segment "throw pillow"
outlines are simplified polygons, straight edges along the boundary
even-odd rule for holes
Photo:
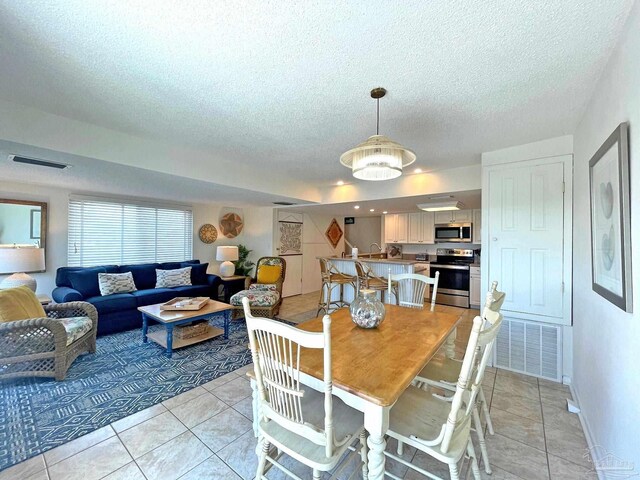
[[[207,285],[207,275],[208,263],[198,264],[192,264],[188,262],[182,262],[181,267],[191,267],[191,281],[193,285]]]
[[[166,288],[192,285],[191,280],[191,271],[192,267],[186,267],[184,268],[169,270],[156,270],[157,281],[156,282],[156,288]]]
[[[26,286],[19,287],[0,290],[0,322],[8,322],[33,318],[43,318],[47,316],[42,306],[38,300],[34,292]]]
[[[121,293],[129,293],[137,290],[131,271],[124,273],[116,273],[112,274],[104,273],[99,273],[98,276],[99,287],[101,295],[103,296]]]
[[[258,270],[257,275],[257,283],[262,284],[273,284],[277,282],[280,276],[281,272],[281,266],[277,265],[261,265]]]

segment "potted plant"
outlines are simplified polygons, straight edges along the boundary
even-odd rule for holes
[[[255,266],[255,263],[247,259],[252,250],[246,249],[248,248],[241,244],[238,247],[238,260],[234,262],[236,275],[250,276],[254,266]]]

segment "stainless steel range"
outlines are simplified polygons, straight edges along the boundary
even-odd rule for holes
[[[470,265],[474,260],[474,253],[472,249],[451,249],[439,248],[437,251],[437,261],[430,264],[430,276],[433,277],[436,271],[440,273],[436,299],[436,303],[441,304],[469,308]]]

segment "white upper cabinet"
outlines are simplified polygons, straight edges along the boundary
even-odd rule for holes
[[[384,223],[385,227],[384,229],[385,235],[384,239],[385,243],[396,243],[396,236],[397,214],[389,214],[384,216]]]
[[[473,222],[473,210],[456,210],[454,211],[443,211],[435,212],[435,224],[443,223]]]
[[[423,243],[422,234],[422,222],[421,213],[408,213],[408,243]]]
[[[473,222],[472,226],[473,230],[473,243],[477,244],[481,244],[481,221],[482,217],[480,208],[473,210]]]
[[[434,212],[423,212],[421,215],[421,236],[422,242],[420,243],[433,244],[434,242]]]
[[[398,243],[408,243],[408,216],[407,212],[402,214],[397,214],[396,239]]]

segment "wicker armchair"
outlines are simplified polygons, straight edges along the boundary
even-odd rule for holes
[[[0,323],[0,379],[22,377],[53,377],[58,381],[63,380],[70,365],[81,354],[86,352],[95,353],[98,316],[96,308],[88,302],[69,302],[58,304],[52,304],[44,307],[47,317],[22,320],[4,323]],[[66,318],[79,316],[89,317],[93,324],[92,329],[80,338],[67,345],[67,334],[63,325],[55,318]]]
[[[274,318],[279,312],[282,301],[282,290],[286,272],[286,262],[284,258],[280,257],[262,257],[257,261],[256,268],[256,274],[255,278],[246,277],[245,289],[248,289],[251,284],[257,283],[258,273],[262,265],[281,266],[280,275],[275,283],[277,292],[279,293],[279,299],[273,306],[250,306],[252,315],[259,317]],[[244,318],[243,306],[234,306],[232,314],[232,319]]]

